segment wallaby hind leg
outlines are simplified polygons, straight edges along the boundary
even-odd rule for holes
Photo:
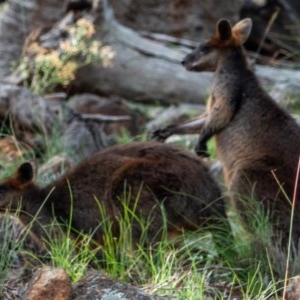
[[[255,236],[255,238],[260,238],[264,242],[270,238],[270,241],[275,239],[277,243],[284,247],[288,244],[291,212],[292,209],[290,201],[286,198],[285,193],[280,187],[271,171],[252,170],[247,169],[247,170],[236,172],[232,177],[230,185],[230,198],[246,230]],[[298,241],[297,235],[294,235],[295,246]],[[268,226],[261,227],[264,223]],[[262,232],[262,227],[266,231]]]

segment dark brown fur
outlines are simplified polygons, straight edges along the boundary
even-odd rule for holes
[[[251,210],[249,198],[253,197],[260,201],[265,211],[269,212],[278,238],[282,236],[282,242],[285,246],[289,237],[289,230],[292,207],[291,203],[295,187],[296,173],[300,150],[300,129],[294,118],[277,105],[275,101],[262,89],[255,75],[248,67],[242,45],[246,40],[251,30],[251,19],[243,19],[232,28],[227,20],[222,20],[217,23],[215,36],[203,43],[183,60],[183,64],[188,71],[215,71],[211,93],[207,108],[207,113],[199,120],[192,123],[168,127],[155,132],[156,136],[163,139],[174,133],[187,132],[200,132],[199,142],[196,150],[199,155],[206,155],[206,142],[213,136],[215,136],[218,156],[223,164],[225,179],[229,189],[232,201],[248,226],[250,222],[249,218],[256,212]],[[293,232],[293,240],[297,245],[300,237],[300,189],[298,189],[296,202]],[[289,201],[280,189],[280,184],[289,198]]]
[[[36,236],[41,237],[45,236],[44,226],[51,224],[54,216],[60,221],[68,223],[72,206],[72,226],[75,232],[80,231],[88,234],[95,230],[93,237],[95,241],[101,242],[104,233],[101,224],[103,217],[100,212],[96,199],[104,206],[107,216],[114,224],[113,228],[115,236],[118,236],[117,218],[122,215],[124,199],[124,190],[129,196],[129,207],[133,210],[134,203],[139,199],[135,212],[140,217],[152,220],[148,232],[148,242],[160,240],[164,224],[160,205],[163,204],[168,222],[168,233],[172,234],[176,231],[187,230],[195,230],[210,224],[221,224],[221,230],[226,226],[224,205],[219,188],[210,175],[207,169],[201,160],[195,156],[172,145],[153,142],[148,143],[134,143],[111,147],[88,158],[64,176],[44,188],[38,187],[33,181],[33,170],[30,163],[25,163],[11,176],[3,180],[0,184],[0,208],[13,211],[17,209],[21,199],[21,212],[19,217],[24,224],[28,224],[37,213],[39,209],[38,220],[43,226],[35,221],[32,229]],[[137,222],[133,222],[133,241],[139,241],[141,230]]]

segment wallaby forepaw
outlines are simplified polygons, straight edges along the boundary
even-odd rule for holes
[[[150,139],[151,139],[163,142],[171,135],[173,134],[170,132],[168,127],[164,127],[166,128],[160,128],[155,130],[150,133]]]
[[[195,151],[197,155],[198,156],[208,158],[209,157],[209,153],[205,151],[199,150],[196,149]]]
[[[195,151],[197,155],[198,156],[205,157],[209,157],[209,155],[206,144],[203,145],[199,144],[198,144],[195,149]]]

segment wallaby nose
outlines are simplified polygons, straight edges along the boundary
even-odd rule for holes
[[[184,66],[186,62],[186,60],[184,58],[181,62],[182,65]]]

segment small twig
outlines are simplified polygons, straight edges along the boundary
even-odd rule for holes
[[[131,117],[127,115],[119,116],[108,115],[100,114],[80,114],[81,118],[84,120],[92,120],[104,122],[114,122],[131,120]]]
[[[284,282],[282,299],[285,300],[286,298],[287,285],[288,279],[289,266],[290,254],[291,256],[292,236],[293,224],[295,208],[297,197],[298,184],[300,172],[300,155],[299,157],[297,169],[297,170],[293,195],[292,204],[291,218],[289,232],[288,250],[287,255],[287,263],[285,273]]]
[[[166,43],[164,44],[170,43],[176,45],[183,46],[187,48],[187,51],[191,49],[192,49],[196,48],[199,43],[187,39],[181,38],[179,38],[171,36],[165,34],[148,32],[149,31],[141,31],[140,33],[142,37],[143,37],[156,41]]]
[[[255,57],[254,55],[254,60],[253,64],[255,64],[258,58],[260,52],[268,34],[276,19],[280,11],[280,9],[278,6],[272,15],[269,21],[262,37],[257,50],[256,53]]]

